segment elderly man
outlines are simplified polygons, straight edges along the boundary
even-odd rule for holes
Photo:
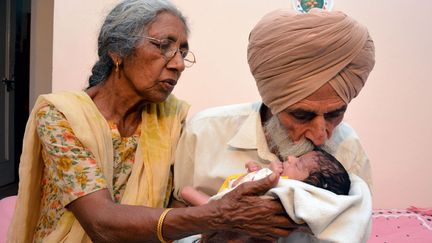
[[[250,33],[248,51],[248,61],[263,103],[243,104],[210,109],[197,114],[187,125],[178,146],[175,165],[175,195],[179,198],[179,190],[185,186],[192,186],[201,191],[213,196],[226,177],[232,174],[244,172],[245,162],[252,160],[265,167],[272,161],[277,160],[284,161],[288,155],[299,155],[311,150],[313,146],[319,146],[332,153],[343,164],[347,171],[360,177],[370,186],[371,178],[369,161],[359,142],[359,138],[351,127],[342,121],[349,102],[358,95],[374,65],[374,46],[366,28],[343,13],[313,10],[305,14],[297,14],[287,10],[278,10],[265,15]],[[355,225],[356,231],[363,235],[359,241],[365,241],[368,236],[369,223],[359,224],[354,221],[346,224],[347,228]],[[370,215],[371,211],[362,211],[363,214]],[[355,242],[348,239],[344,242]]]

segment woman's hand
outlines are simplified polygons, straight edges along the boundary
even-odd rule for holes
[[[275,172],[267,177],[257,181],[244,183],[240,185],[235,189],[224,196],[219,200],[210,203],[219,209],[219,214],[214,223],[218,225],[214,228],[219,228],[224,225],[226,231],[233,231],[241,233],[245,233],[253,237],[261,238],[267,240],[273,240],[280,237],[286,237],[292,231],[299,227],[289,218],[279,200],[260,197],[266,192],[277,184],[279,177]]]
[[[280,237],[285,237],[298,226],[291,221],[278,200],[260,197],[267,191],[276,185],[279,178],[275,173],[258,181],[243,183],[220,199],[198,207],[177,208],[170,211],[163,222],[163,233],[165,238],[170,240],[183,238],[190,235],[203,233],[214,235],[218,232],[232,232],[237,233],[243,238],[252,237],[267,240],[274,240]],[[94,242],[102,241],[121,242],[143,241],[150,242],[158,241],[155,232],[158,221],[163,209],[128,205],[120,205],[113,202],[107,189],[102,189],[81,197],[70,203],[68,207]]]

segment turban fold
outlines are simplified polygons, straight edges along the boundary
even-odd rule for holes
[[[271,110],[274,115],[310,95],[322,86],[328,82],[342,99],[347,104],[358,95],[374,65],[374,46],[366,28],[342,12],[329,12],[318,9],[313,9],[307,13],[296,13],[291,10],[276,10],[263,17],[250,33],[248,49],[248,62],[263,101]]]

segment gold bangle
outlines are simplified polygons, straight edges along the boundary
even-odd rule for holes
[[[166,208],[161,214],[158,221],[157,228],[157,236],[160,242],[164,243],[168,242],[164,240],[162,232],[163,223],[166,216],[169,211],[173,209],[171,208]]]

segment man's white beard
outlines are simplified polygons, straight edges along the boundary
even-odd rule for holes
[[[274,115],[264,124],[264,131],[270,151],[274,152],[282,161],[286,161],[289,156],[300,156],[308,152],[313,150],[314,146],[312,142],[307,139],[303,137],[299,141],[295,142],[289,137],[288,132],[286,128],[280,124],[278,117]],[[334,150],[333,147],[330,143],[328,139],[325,144],[319,147],[331,154]]]

